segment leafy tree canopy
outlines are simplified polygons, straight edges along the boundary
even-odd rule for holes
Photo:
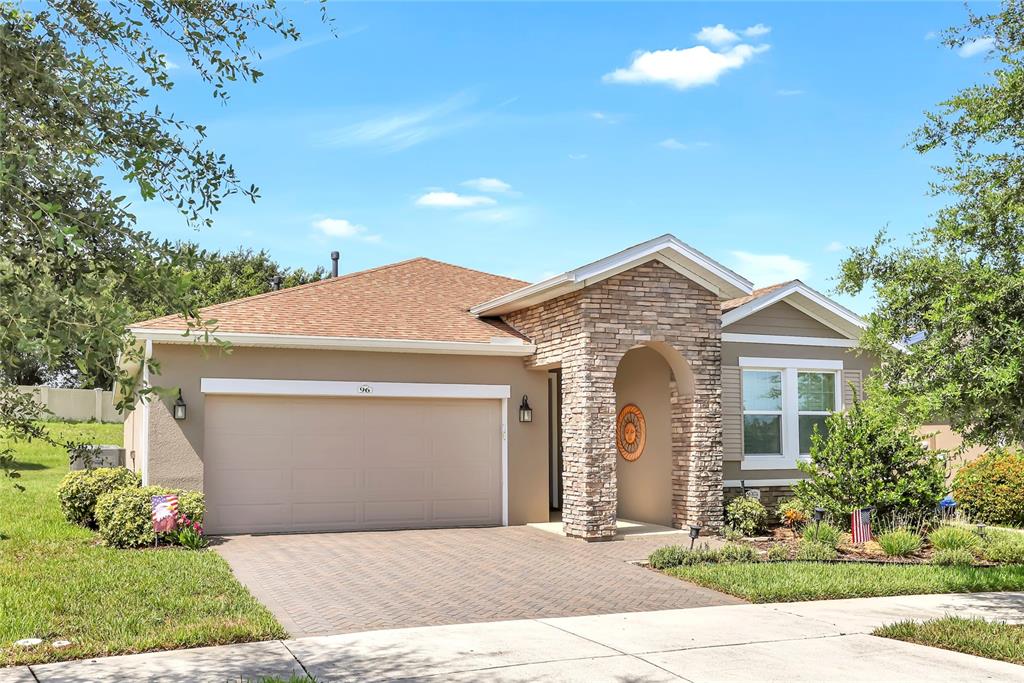
[[[135,315],[132,302],[141,298],[164,310],[182,314],[196,330],[205,328],[198,314],[199,303],[183,274],[183,257],[174,246],[139,229],[124,197],[114,195],[100,172],[111,169],[137,187],[144,200],[159,199],[178,209],[187,225],[211,226],[213,214],[227,197],[238,194],[256,200],[257,188],[243,185],[228,161],[209,146],[204,126],[183,121],[154,104],[156,94],[173,89],[164,49],[170,49],[210,85],[214,97],[224,100],[231,82],[255,82],[261,77],[250,41],[263,35],[298,41],[300,33],[271,0],[184,2],[180,0],[57,0],[28,4],[0,0],[0,245],[0,359],[33,358],[55,366],[71,358],[82,373],[97,368],[129,389],[137,386],[137,373],[128,373],[115,359],[146,362],[124,327]],[[31,435],[25,422],[31,416],[9,382],[0,381],[0,435]],[[12,467],[10,451],[0,450],[0,469]]]
[[[855,249],[843,265],[839,290],[855,294],[872,285],[878,302],[861,343],[883,359],[879,373],[889,391],[904,399],[921,399],[931,415],[945,417],[969,442],[993,445],[1024,442],[1024,0],[1006,0],[998,12],[971,16],[968,25],[948,30],[942,42],[954,49],[977,39],[992,43],[990,80],[965,89],[939,105],[912,137],[918,153],[938,155],[944,161],[935,168],[939,176],[931,192],[949,203],[935,215],[934,224],[920,232],[909,246],[897,246],[882,232],[871,246]]]

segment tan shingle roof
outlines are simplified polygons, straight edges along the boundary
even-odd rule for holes
[[[778,283],[762,288],[756,289],[749,295],[725,301],[721,306],[722,311],[725,312],[739,307],[749,302],[771,293],[796,281],[792,280],[787,282]]]
[[[469,307],[522,287],[528,283],[423,258],[410,260],[277,291],[215,305],[203,309],[204,318],[216,318],[216,330],[221,332],[438,341],[489,342],[495,337],[522,339],[511,327],[497,319],[479,319],[468,312]],[[131,327],[162,330],[184,330],[180,316],[166,316],[136,324]]]

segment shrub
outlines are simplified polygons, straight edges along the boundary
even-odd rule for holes
[[[729,525],[737,530],[745,536],[751,536],[764,527],[768,516],[767,510],[761,502],[743,495],[732,500],[726,507],[726,518]]]
[[[793,498],[785,501],[779,505],[778,510],[779,519],[780,523],[789,528],[797,528],[802,526],[808,522],[811,516],[808,511],[798,499]]]
[[[973,555],[969,550],[961,548],[946,548],[934,550],[931,560],[931,564],[946,566],[970,566],[974,564],[975,559]]]
[[[924,449],[900,404],[876,384],[869,389],[869,399],[857,400],[847,411],[834,413],[826,419],[826,435],[816,431],[812,436],[811,461],[798,463],[798,468],[809,476],[794,485],[794,492],[805,509],[824,508],[835,516],[844,517],[856,509],[874,505],[880,515],[895,511],[914,512],[932,510],[945,491],[943,466],[938,452]]]
[[[887,556],[894,557],[906,557],[914,553],[919,550],[922,544],[922,539],[918,534],[906,529],[894,529],[878,536],[877,541]]]
[[[140,547],[153,544],[156,539],[156,535],[152,527],[152,517],[151,500],[153,496],[177,493],[179,497],[179,512],[201,524],[205,510],[203,495],[195,491],[179,491],[157,486],[121,489],[100,496],[96,505],[96,519],[101,537],[107,545],[120,548]]]
[[[754,548],[748,545],[730,543],[725,545],[718,549],[719,562],[752,562],[758,560],[758,553]]]
[[[804,540],[801,544],[796,555],[796,560],[811,561],[827,561],[836,560],[838,553],[834,547],[824,543]]]
[[[950,525],[940,527],[929,534],[929,541],[936,550],[960,550],[971,551],[981,545],[981,538],[971,530],[965,527]]]
[[[1024,526],[1024,454],[1006,449],[994,449],[984,454],[977,459],[964,465],[956,474],[952,487],[953,496],[959,508],[968,514],[972,519],[989,524]]]
[[[119,489],[137,487],[141,485],[139,477],[132,471],[123,467],[70,471],[58,486],[58,498],[63,514],[69,522],[85,526],[95,526],[95,506],[99,496]]]
[[[681,546],[668,546],[657,549],[649,556],[648,560],[652,568],[661,569],[699,564],[707,564],[756,561],[758,556],[756,550],[749,546],[738,544],[728,544],[713,550],[706,544],[694,550],[690,550]]]
[[[803,529],[803,536],[804,542],[813,543],[820,543],[828,546],[834,549],[839,546],[843,532],[828,522],[822,521],[819,525],[809,524]]]
[[[1008,564],[1024,564],[1024,534],[1019,534],[1012,532],[993,533],[989,531],[989,536],[981,551],[984,558],[992,562]]]
[[[780,543],[771,546],[768,550],[767,555],[767,559],[771,561],[781,561],[788,560],[790,552],[788,546]]]
[[[723,535],[726,540],[732,542],[741,540],[744,534],[737,529],[731,526],[726,526],[723,530]]]

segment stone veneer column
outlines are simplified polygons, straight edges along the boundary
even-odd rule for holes
[[[566,534],[592,540],[614,538],[617,501],[614,381],[620,359],[629,349],[658,342],[662,353],[678,354],[692,379],[692,393],[674,383],[672,394],[673,494],[673,524],[678,527],[698,523],[715,530],[722,523],[721,360],[720,305],[717,296],[657,261],[652,261],[571,294],[507,315],[503,319],[537,344],[537,352],[525,361],[530,368],[562,368],[563,492],[563,521]],[[677,383],[689,383],[690,377],[676,377]]]

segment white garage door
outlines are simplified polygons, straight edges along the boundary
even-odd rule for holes
[[[205,404],[204,484],[207,500],[207,529],[212,533],[363,530],[492,525],[502,524],[501,400],[416,398],[338,398],[208,395]]]

